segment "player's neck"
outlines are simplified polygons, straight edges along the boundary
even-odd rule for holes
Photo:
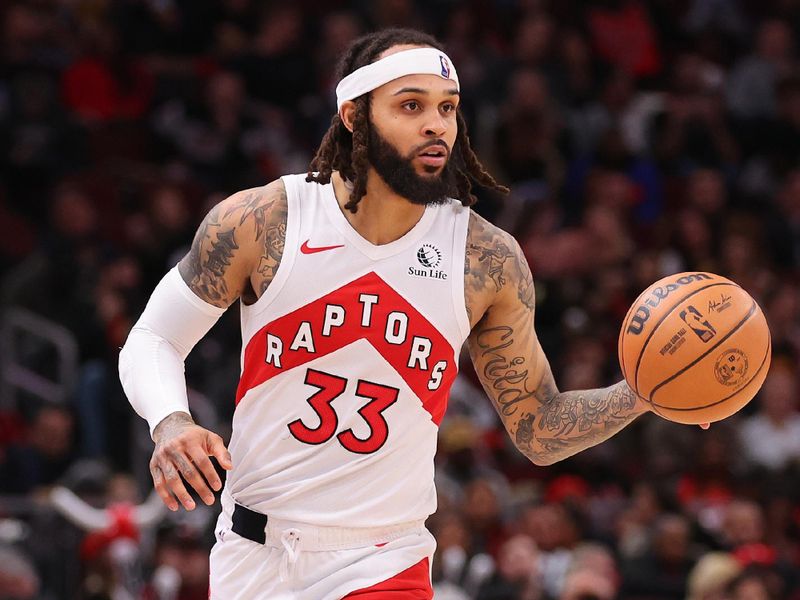
[[[349,200],[350,190],[337,172],[332,175],[332,181],[338,203],[349,223],[363,238],[376,245],[388,244],[400,238],[413,228],[423,215],[426,206],[414,204],[394,192],[377,174],[370,170],[367,186],[367,192],[358,205],[358,211],[354,214],[343,207]]]

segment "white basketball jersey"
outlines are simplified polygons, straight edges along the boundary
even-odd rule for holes
[[[458,353],[469,332],[464,295],[464,262],[469,210],[456,201],[426,208],[419,222],[400,239],[377,247],[360,236],[347,220],[335,199],[333,186],[306,182],[304,175],[284,176],[288,205],[285,245],[279,268],[265,294],[253,305],[242,307],[242,368],[230,446],[234,466],[225,488],[237,502],[274,518],[330,526],[371,527],[424,519],[435,510],[434,465],[438,426],[446,408],[450,386],[456,377]]]

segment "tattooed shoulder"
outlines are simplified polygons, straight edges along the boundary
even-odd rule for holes
[[[288,202],[285,188],[282,181],[278,180],[275,187],[267,190],[266,201],[268,205],[268,216],[263,231],[263,236],[259,238],[259,257],[253,277],[259,298],[264,293],[272,281],[280,264],[285,245],[288,210]]]
[[[262,283],[264,279],[276,270],[284,246],[287,205],[285,188],[282,181],[278,180],[266,186],[238,192],[211,209],[199,227],[189,252],[179,264],[180,273],[187,284],[199,297],[216,306],[227,307],[250,286],[250,276],[254,271],[258,273],[259,287],[261,294],[268,284]]]
[[[473,326],[481,317],[497,294],[513,287],[519,300],[530,309],[534,308],[534,292],[532,276],[527,261],[517,241],[509,234],[471,211],[465,253],[465,296],[468,315]]]

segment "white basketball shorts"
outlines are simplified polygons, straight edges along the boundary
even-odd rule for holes
[[[432,598],[430,566],[436,543],[421,521],[380,528],[357,528],[321,527],[269,518],[236,504],[232,511],[223,510],[217,523],[215,544],[210,554],[210,600],[401,600],[428,600]]]

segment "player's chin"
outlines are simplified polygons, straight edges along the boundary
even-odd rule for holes
[[[418,175],[425,178],[432,178],[441,176],[447,163],[443,163],[442,165],[438,165],[422,164],[418,166],[417,173]]]

